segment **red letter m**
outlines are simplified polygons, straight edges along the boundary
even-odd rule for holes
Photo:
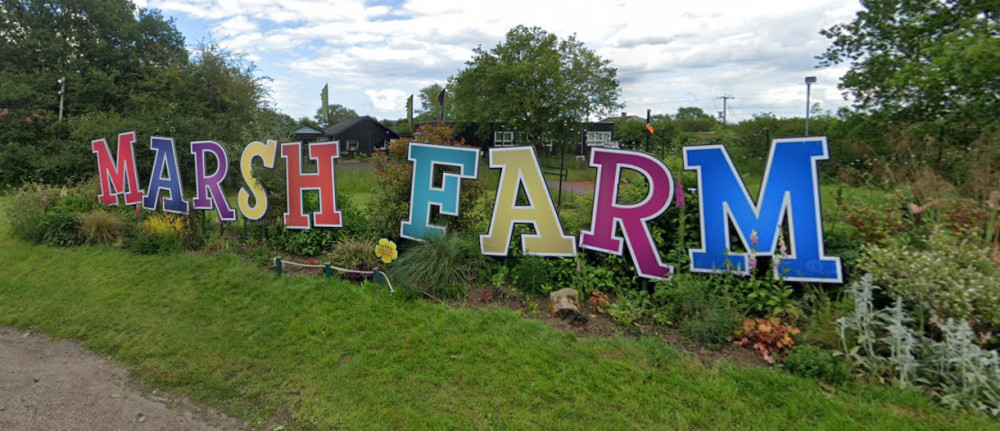
[[[135,132],[119,133],[117,151],[117,161],[112,160],[107,142],[103,138],[92,142],[92,152],[97,155],[101,189],[100,202],[107,205],[118,205],[118,195],[124,194],[126,205],[140,204],[144,191],[139,188],[134,156],[133,147],[135,140]]]

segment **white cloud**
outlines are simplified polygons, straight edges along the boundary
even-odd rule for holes
[[[382,89],[380,90],[365,90],[364,94],[368,96],[375,110],[380,111],[398,111],[403,106],[405,106],[405,101],[408,95],[405,91],[397,89]]]
[[[403,116],[402,99],[429,83],[442,83],[463,68],[477,45],[489,50],[504,38],[506,31],[519,24],[540,27],[563,38],[573,35],[618,68],[627,109],[637,112],[650,108],[660,112],[674,112],[678,106],[699,106],[709,112],[722,109],[717,97],[725,93],[734,94],[733,106],[746,106],[746,111],[773,111],[780,115],[796,115],[805,104],[802,77],[815,74],[820,80],[811,93],[826,106],[843,105],[836,83],[843,68],[815,70],[815,59],[829,44],[819,30],[850,19],[859,6],[855,0],[820,0],[793,3],[786,0],[673,2],[654,0],[592,0],[472,2],[465,0],[403,0],[373,5],[361,0],[146,0],[149,6],[176,17],[188,40],[201,40],[205,31],[226,48],[248,52],[264,73],[275,79],[272,89],[278,108],[296,117],[311,116],[318,104],[318,91],[327,82],[337,91],[338,101],[360,112],[395,118]]]

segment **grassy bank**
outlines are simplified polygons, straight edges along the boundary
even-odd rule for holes
[[[702,365],[655,339],[580,339],[505,310],[475,310],[401,300],[375,285],[360,286],[303,277],[278,279],[227,253],[213,257],[185,253],[168,256],[137,256],[105,247],[58,249],[20,243],[0,232],[0,324],[37,328],[57,336],[82,340],[85,346],[131,367],[139,379],[252,421],[273,420],[295,429],[983,429],[1000,427],[985,417],[944,410],[919,393],[862,385],[831,388],[772,369],[735,367],[725,363]]]

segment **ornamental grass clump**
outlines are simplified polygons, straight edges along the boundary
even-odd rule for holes
[[[388,267],[388,273],[393,281],[407,297],[420,297],[428,295],[438,298],[447,297],[460,297],[467,292],[484,264],[484,257],[480,252],[478,241],[472,237],[468,238],[454,235],[441,235],[411,247],[400,253],[400,257]]]
[[[80,215],[80,234],[88,244],[112,244],[117,241],[122,230],[123,220],[118,215],[100,210],[96,210]]]

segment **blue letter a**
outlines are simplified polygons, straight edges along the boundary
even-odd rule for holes
[[[791,281],[842,283],[842,269],[839,257],[826,256],[824,251],[817,161],[829,159],[825,136],[808,138],[778,139],[773,142],[758,201],[755,206],[726,149],[720,145],[689,147],[683,149],[685,169],[698,171],[702,248],[689,250],[692,272],[714,272],[730,269],[746,275],[748,266],[747,253],[730,253],[729,221],[733,222],[744,247],[749,251],[752,247],[748,240],[754,230],[758,235],[757,255],[774,256],[782,223],[787,222],[790,235],[788,239],[789,255],[782,257],[780,269],[785,272],[784,278]]]

